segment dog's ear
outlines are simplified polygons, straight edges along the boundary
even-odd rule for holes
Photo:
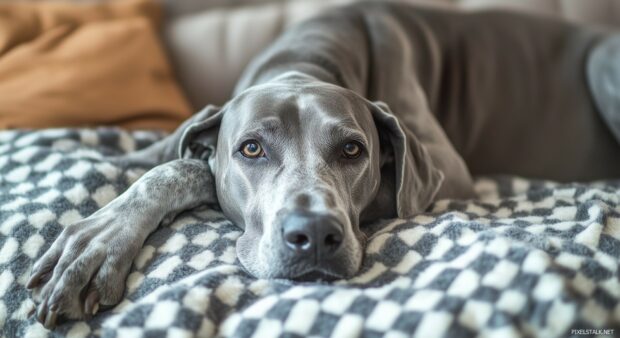
[[[381,162],[382,168],[381,172],[385,175],[393,175],[393,177],[382,177],[382,181],[393,182],[393,192],[395,196],[397,216],[402,218],[411,216],[417,213],[424,211],[433,200],[439,189],[443,180],[443,174],[435,167],[431,158],[425,148],[412,132],[402,125],[384,102],[369,102],[372,115],[378,130],[381,143]]]
[[[178,147],[179,158],[196,158],[210,161],[215,153],[220,124],[223,116],[224,108],[220,108],[212,105],[211,104],[195,115],[183,130],[179,138]]]
[[[185,157],[201,157],[197,154],[196,149],[192,149],[192,140],[202,131],[211,128],[218,129],[222,109],[210,105],[194,115],[183,123],[170,135],[146,148],[120,156],[108,158],[109,160],[121,166],[135,165],[147,167],[151,168],[162,163]],[[205,143],[216,142],[217,135],[216,130],[215,133],[206,132],[206,135],[214,135],[215,138]]]

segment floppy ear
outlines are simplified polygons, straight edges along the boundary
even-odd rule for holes
[[[151,168],[162,163],[174,160],[180,157],[198,157],[196,150],[187,152],[187,147],[192,148],[191,140],[199,133],[204,130],[211,128],[218,129],[219,123],[221,119],[221,109],[215,106],[209,105],[179,126],[172,134],[144,149],[108,159],[122,166],[131,165],[138,165]],[[214,139],[209,141],[215,144],[217,136],[217,129],[214,133],[206,133],[206,135],[213,135]]]
[[[188,125],[183,129],[178,142],[178,150],[179,158],[196,158],[206,160],[210,160],[214,156],[218,138],[219,129],[223,114],[223,109],[215,106],[209,105],[196,115]]]
[[[402,218],[411,216],[417,213],[424,211],[433,200],[439,189],[444,178],[442,173],[435,167],[431,158],[424,147],[414,134],[401,124],[385,103],[381,102],[370,103],[370,109],[381,140],[382,172],[393,175],[394,189],[397,215]],[[391,166],[393,170],[383,170],[386,166]],[[382,177],[382,181],[390,178]]]

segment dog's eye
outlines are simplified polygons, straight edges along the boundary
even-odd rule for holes
[[[246,141],[241,145],[240,150],[240,151],[242,155],[248,158],[256,158],[264,156],[264,151],[261,146],[257,141],[253,140],[248,140],[250,141]]]
[[[351,141],[351,142],[346,143],[343,148],[343,156],[348,159],[353,159],[357,158],[361,155],[362,151],[362,147],[359,143],[355,141]]]

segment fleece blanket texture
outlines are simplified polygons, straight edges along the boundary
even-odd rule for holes
[[[145,171],[139,168],[122,169],[106,162],[104,157],[142,148],[163,136],[153,132],[126,132],[113,129],[59,129],[34,132],[16,131],[0,132],[0,332],[3,337],[196,337],[228,336],[243,337],[473,337],[563,337],[591,333],[609,337],[620,334],[620,182],[601,182],[590,184],[562,184],[505,177],[477,179],[478,199],[469,201],[444,200],[436,202],[427,212],[410,219],[383,220],[367,227],[369,239],[362,271],[353,279],[327,283],[294,283],[284,280],[260,280],[246,274],[236,258],[235,241],[242,232],[211,206],[185,212],[170,225],[157,230],[147,240],[128,277],[124,300],[112,310],[101,312],[89,321],[68,321],[50,332],[27,315],[34,305],[24,285],[34,261],[43,254],[64,227],[93,213],[118,195]]]

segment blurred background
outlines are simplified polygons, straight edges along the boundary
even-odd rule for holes
[[[134,129],[156,129],[171,130],[194,112],[209,104],[220,105],[227,101],[240,74],[249,61],[289,26],[328,7],[356,0],[122,0],[114,1],[71,0],[63,3],[40,0],[0,0],[0,128],[32,128],[111,125]],[[620,25],[620,0],[400,0],[406,2],[446,8],[465,9],[502,8],[529,12],[556,18],[565,18],[574,22],[613,27]]]

